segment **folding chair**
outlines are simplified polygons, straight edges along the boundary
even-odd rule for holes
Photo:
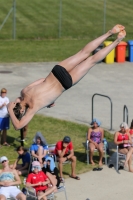
[[[126,159],[126,155],[118,152],[119,147],[117,144],[116,155],[116,171],[119,172],[119,167],[122,166],[123,166],[123,164],[122,160],[125,160]]]
[[[33,187],[25,187],[26,195],[26,199],[30,198],[31,200],[31,198],[37,200],[36,191]],[[51,200],[55,199],[53,197],[53,193],[49,195],[48,194],[47,199]]]
[[[87,137],[88,133],[86,133],[86,140],[83,144],[84,148],[85,148],[85,152],[87,156],[87,164],[89,164],[89,141]],[[105,160],[105,165],[107,165],[107,150],[105,145],[104,144],[103,149]],[[97,148],[96,150],[95,148],[94,152],[98,152]]]

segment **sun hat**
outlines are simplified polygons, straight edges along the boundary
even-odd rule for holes
[[[63,139],[63,142],[66,143],[70,143],[71,141],[70,137],[69,136],[65,136]]]
[[[35,161],[32,162],[32,167],[37,166],[41,166],[40,163],[41,162]]]
[[[0,161],[1,163],[6,160],[7,162],[8,158],[6,156],[2,156],[0,159]]]
[[[90,126],[91,124],[92,126],[95,121],[98,125],[99,127],[101,124],[101,123],[98,119],[94,118],[90,124]]]

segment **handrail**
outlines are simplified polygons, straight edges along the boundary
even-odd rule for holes
[[[113,110],[113,104],[111,98],[109,96],[96,93],[92,96],[92,121],[93,119],[93,115],[94,105],[93,100],[94,102],[94,97],[97,95],[108,98],[110,102],[111,106],[110,120],[110,130],[113,130],[112,126],[112,122]]]
[[[123,110],[123,122],[126,122],[128,125],[128,109],[126,105],[124,105]],[[125,119],[126,117],[126,121]]]

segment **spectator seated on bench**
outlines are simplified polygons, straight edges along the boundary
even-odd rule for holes
[[[93,119],[91,123],[92,127],[88,129],[88,133],[89,147],[90,158],[90,162],[92,165],[96,165],[95,164],[93,160],[93,153],[96,148],[99,152],[99,157],[100,155],[99,162],[99,166],[102,166],[103,162],[102,164],[103,152],[103,144],[104,132],[102,128],[100,127],[101,123],[98,119]]]
[[[24,147],[20,146],[17,148],[17,152],[19,155],[17,159],[13,165],[10,165],[10,168],[15,169],[16,169],[19,175],[21,175],[28,174],[30,162],[30,153],[28,152],[27,151]],[[20,160],[21,158],[22,160],[22,164],[18,164]]]
[[[54,160],[53,158],[49,156],[50,157],[47,157],[44,163],[44,168],[43,166],[42,170],[48,177],[48,173],[49,173],[55,176],[57,180],[57,186],[56,184],[57,188],[58,188],[60,184],[61,181],[59,175],[58,176],[59,172],[59,171],[55,165]]]
[[[52,193],[57,190],[56,186],[57,182],[54,176],[50,175],[49,177],[50,177],[49,179],[48,176],[43,172],[41,168],[41,164],[37,161],[33,161],[32,164],[32,173],[29,174],[26,181],[26,187],[33,187],[36,191],[37,198],[38,200],[42,199],[45,200],[47,199],[47,195],[51,194]]]
[[[62,181],[63,174],[62,173],[63,162],[68,161],[70,160],[71,162],[71,173],[70,177],[76,179],[76,180],[80,180],[81,179],[77,176],[76,176],[75,172],[76,164],[76,156],[74,154],[73,145],[69,136],[65,136],[63,140],[62,141],[58,141],[56,144],[55,149],[55,154],[58,162],[60,175],[61,181]]]
[[[0,158],[0,162],[2,166],[2,169],[0,169],[0,199],[2,200],[6,200],[8,198],[13,198],[19,200],[26,200],[26,196],[22,193],[20,189],[17,188],[18,185],[21,184],[21,181],[19,176],[16,170],[15,169],[11,169],[9,165],[9,161],[8,161],[7,157],[3,156]]]
[[[114,142],[117,146],[118,144],[118,154],[122,154],[126,155],[125,167],[126,166],[130,167],[129,168],[129,171],[132,172],[133,172],[133,170],[131,166],[132,158],[133,149],[132,146],[132,141],[131,136],[129,132],[129,130],[126,123],[124,122],[120,124],[120,130],[115,133],[114,138]],[[118,166],[117,167],[118,169]]]
[[[46,158],[47,157],[48,147],[45,139],[41,133],[42,132],[37,132],[33,140],[33,143],[30,148],[31,155],[35,158],[42,164],[43,162],[43,158]]]

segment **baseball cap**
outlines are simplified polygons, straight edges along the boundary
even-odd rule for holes
[[[1,93],[7,93],[7,89],[6,88],[2,88],[1,91]]]
[[[71,141],[71,140],[69,136],[65,136],[63,140],[63,142],[68,143],[72,142]]]
[[[0,161],[1,163],[6,160],[7,162],[8,158],[6,156],[2,156],[0,159]]]

